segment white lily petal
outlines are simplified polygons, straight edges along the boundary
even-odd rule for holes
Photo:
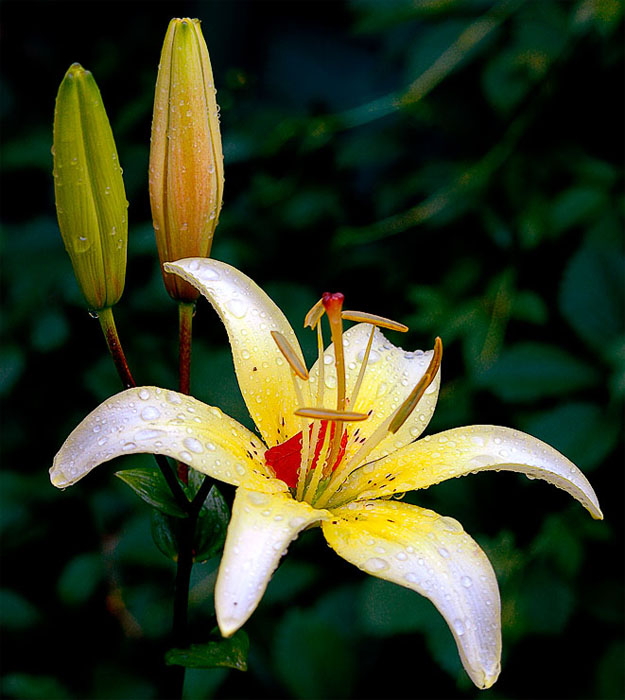
[[[283,313],[261,288],[248,277],[230,265],[210,258],[188,258],[164,265],[166,271],[177,274],[198,289],[211,303],[224,323],[230,340],[235,370],[240,388],[250,414],[268,446],[279,444],[301,430],[301,421],[292,414],[299,405],[294,383],[292,371],[273,339],[270,331],[276,331],[283,336],[304,365],[304,360],[297,337]],[[308,401],[307,383],[300,384]]]
[[[453,429],[423,438],[374,463],[368,464],[354,472],[336,494],[335,502],[344,502],[355,498],[362,499],[375,498],[427,487],[450,478],[490,470],[506,470],[524,473],[531,478],[542,479],[566,491],[582,504],[595,519],[603,519],[596,494],[583,473],[569,460],[552,447],[534,437],[510,428],[485,425],[476,425]]]
[[[296,501],[288,494],[271,494],[239,488],[236,493],[222,559],[215,588],[215,606],[219,627],[223,636],[230,636],[244,624],[253,612],[261,599],[271,577],[290,542],[298,536],[299,532],[311,524],[330,516],[328,511],[316,509],[305,502]]]
[[[150,386],[128,389],[108,399],[85,418],[69,436],[56,456],[50,472],[51,482],[58,487],[65,487],[73,484],[100,464],[119,456],[138,453],[162,454],[180,460],[191,467],[216,479],[235,485],[245,485],[268,493],[287,490],[285,483],[271,476],[264,462],[265,447],[258,437],[219,409],[177,392]]]
[[[376,328],[363,380],[355,402],[351,402],[351,394],[359,374],[371,332],[372,325],[361,323],[349,328],[343,336],[346,371],[347,397],[350,401],[348,409],[365,414],[372,410],[370,418],[356,426],[359,431],[359,441],[349,449],[345,461],[361,446],[361,440],[371,435],[378,426],[398,408],[423,376],[432,356],[432,351],[419,351],[409,352],[395,346]],[[368,456],[369,460],[380,458],[415,440],[426,428],[433,414],[437,401],[440,382],[440,371],[426,391],[409,418],[394,435],[387,436]],[[324,354],[324,374],[325,378],[324,407],[336,408],[336,371],[334,363],[334,345],[330,344]],[[310,370],[311,395],[316,396],[316,387],[319,380],[319,367],[317,361]]]
[[[396,501],[360,501],[334,509],[332,519],[321,524],[329,545],[341,556],[367,573],[412,589],[431,600],[446,620],[456,641],[463,665],[473,682],[480,688],[488,688],[496,681],[500,670],[501,641],[499,592],[494,572],[484,552],[455,519],[441,516],[432,511]]]

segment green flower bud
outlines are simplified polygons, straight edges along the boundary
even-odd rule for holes
[[[76,278],[89,307],[98,310],[114,305],[122,294],[125,280],[127,239],[127,201],[115,143],[99,90],[91,73],[75,62],[68,70],[59,88],[55,109],[53,145],[55,196],[58,221],[65,247],[70,257]]]
[[[222,202],[223,182],[223,157],[216,96],[209,54],[197,19],[171,19],[164,41],[155,91],[149,170],[149,190],[156,240],[161,264],[188,257],[208,257]],[[174,299],[185,302],[194,301],[200,292],[179,277],[163,271],[165,286]]]

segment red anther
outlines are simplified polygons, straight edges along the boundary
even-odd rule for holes
[[[324,292],[322,295],[322,302],[327,312],[341,309],[343,304],[344,296],[341,292],[335,293]]]

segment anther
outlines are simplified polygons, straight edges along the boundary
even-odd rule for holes
[[[271,334],[278,348],[289,364],[297,376],[304,380],[308,380],[309,376],[307,369],[285,337],[277,331],[271,331]]]
[[[325,312],[322,299],[320,299],[307,313],[304,320],[304,328],[310,327],[310,328],[314,329]]]
[[[351,321],[367,323],[380,327],[401,332],[406,332],[409,330],[407,326],[398,322],[371,313],[348,310],[350,311],[342,311],[342,318]]]
[[[433,356],[424,374],[410,394],[397,411],[388,428],[389,433],[396,433],[409,417],[423,395],[434,379],[441,365],[442,351],[442,341],[438,336],[435,340]]]
[[[340,422],[354,422],[366,420],[369,416],[366,414],[350,411],[340,411],[336,410],[310,407],[301,407],[294,411],[295,416]]]

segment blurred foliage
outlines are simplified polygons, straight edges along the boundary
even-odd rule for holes
[[[352,306],[407,322],[412,331],[400,341],[406,348],[428,347],[439,334],[445,343],[443,389],[431,431],[473,422],[516,426],[552,443],[590,474],[607,519],[597,524],[561,491],[510,475],[481,475],[408,495],[408,500],[458,518],[486,550],[498,574],[503,598],[504,670],[494,689],[480,694],[463,674],[450,633],[430,603],[407,590],[364,576],[334,555],[313,530],[297,539],[246,629],[250,642],[247,671],[189,669],[184,690],[188,698],[237,697],[623,698],[623,396],[625,385],[623,214],[623,4],[618,0],[345,0],[330,2],[90,2],[88,12],[74,3],[3,1],[0,87],[3,299],[0,392],[3,402],[0,526],[2,534],[2,696],[8,698],[158,698],[164,688],[174,569],[150,539],[150,509],[113,475],[115,469],[150,469],[152,463],[139,455],[102,468],[64,494],[51,487],[47,473],[52,457],[76,422],[120,387],[97,326],[84,309],[55,222],[50,153],[54,99],[60,79],[74,60],[94,72],[111,118],[130,202],[129,276],[116,320],[138,382],[176,386],[176,310],[163,289],[154,247],[147,192],[147,164],[153,91],[161,42],[172,15],[202,18],[218,88],[226,164],[225,200],[212,254],[239,267],[269,291],[295,325],[325,289],[344,291]],[[194,394],[250,425],[234,376],[225,334],[207,303],[199,302],[194,333],[192,384]],[[218,543],[193,570],[190,612],[193,642],[206,644],[214,624],[212,595],[218,563]],[[306,354],[314,357],[314,338],[301,335]],[[219,543],[212,523],[208,540]]]

